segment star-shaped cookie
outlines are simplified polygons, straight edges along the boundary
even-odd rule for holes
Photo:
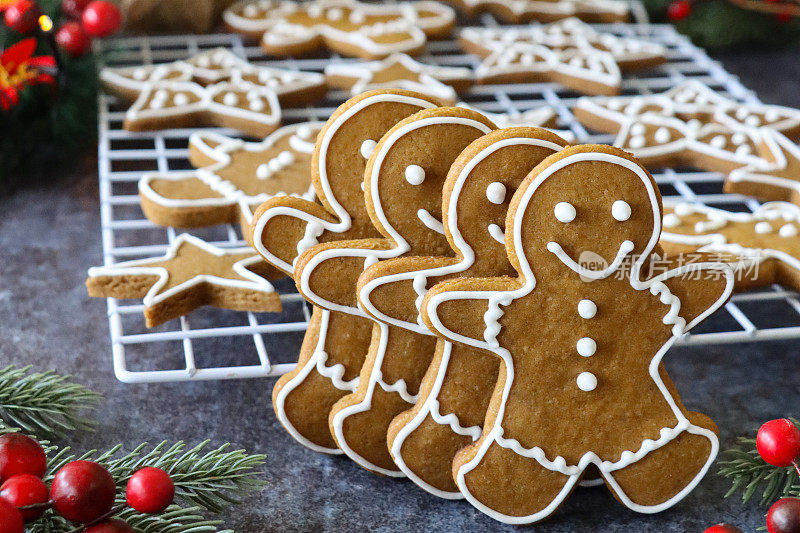
[[[271,54],[281,56],[295,56],[310,52],[324,46],[343,55],[368,59],[379,59],[398,52],[416,55],[423,49],[428,38],[442,37],[449,34],[455,22],[455,14],[451,8],[431,1],[410,1],[387,4],[362,3],[355,0],[312,0],[300,2],[269,0],[246,0],[235,3],[223,13],[223,20],[231,30],[256,38],[261,38],[261,47]]]
[[[618,0],[449,0],[470,14],[489,12],[505,22],[515,24],[532,21],[549,22],[570,17],[575,17],[588,22],[600,22],[604,23],[625,22],[629,21],[629,3]]]
[[[325,76],[330,86],[349,90],[351,95],[356,95],[370,90],[396,88],[414,91],[438,98],[448,105],[454,105],[457,99],[457,93],[467,90],[472,83],[472,73],[470,69],[458,67],[444,67],[420,63],[406,54],[393,54],[385,59],[370,62],[337,63],[329,64],[325,69]]]
[[[773,202],[762,205],[755,213],[731,212],[708,207],[701,204],[664,202],[663,230],[660,242],[667,256],[696,251],[714,254],[734,267],[736,289],[741,290],[773,283],[778,283],[794,289],[800,289],[800,239],[797,234],[800,229],[800,207],[784,202]]]
[[[766,160],[762,162],[756,162],[746,166],[738,168],[729,173],[724,184],[724,191],[730,193],[737,193],[753,196],[766,201],[789,201],[800,206],[800,148],[785,136],[769,128],[761,128],[761,137],[760,154]]]
[[[167,321],[187,314],[198,307],[206,305],[228,309],[259,312],[278,312],[282,309],[279,296],[265,277],[275,272],[250,247],[227,249],[220,248],[187,234],[182,234],[173,241],[164,256],[120,263],[111,266],[89,268],[86,286],[91,297],[143,298],[146,327],[153,327]]]
[[[229,223],[250,224],[254,208],[274,196],[287,195],[312,200],[315,196],[311,181],[311,160],[316,136],[324,123],[311,121],[282,127],[260,142],[252,143],[210,132],[195,132],[189,139],[190,161],[199,169],[187,172],[153,173],[144,175],[139,182],[139,192],[143,211],[150,220],[160,225],[179,227],[198,227]]]
[[[621,71],[652,67],[666,62],[664,47],[659,44],[635,39],[618,37],[609,33],[601,33],[576,18],[569,18],[551,24],[518,28],[465,28],[460,35],[460,44],[465,51],[479,56],[484,59],[474,72],[479,83],[503,83],[553,81],[584,94],[616,95],[620,92],[622,77]]]

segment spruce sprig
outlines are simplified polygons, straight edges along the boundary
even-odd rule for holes
[[[69,380],[71,376],[60,376],[51,371],[41,372],[30,372],[30,367],[19,368],[13,365],[0,370],[0,419],[9,425],[18,427],[26,432],[49,438],[64,436],[67,432],[77,430],[90,430],[94,428],[94,423],[84,417],[82,413],[93,408],[99,402],[101,395]]]
[[[741,490],[743,503],[748,502],[760,489],[761,493],[760,505],[771,503],[782,497],[793,496],[800,497],[800,478],[794,466],[790,466],[783,468],[770,465],[761,458],[756,447],[756,439],[747,437],[738,437],[737,446],[722,453],[725,460],[719,462],[720,467],[719,474],[726,478],[732,480],[732,485],[725,495],[727,497]],[[789,418],[797,427],[798,421],[793,418]]]

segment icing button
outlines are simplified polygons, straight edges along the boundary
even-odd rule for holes
[[[596,314],[597,308],[596,304],[592,301],[588,299],[582,299],[578,304],[578,312],[581,317],[585,319],[589,319],[593,318]]]
[[[577,350],[579,354],[584,357],[590,357],[595,354],[597,347],[596,342],[592,338],[584,337],[579,339],[577,343]]]
[[[792,237],[797,235],[798,231],[794,225],[790,224],[787,224],[782,226],[779,230],[779,235],[782,237]]]
[[[584,391],[589,392],[595,390],[598,384],[596,376],[590,372],[583,372],[577,376],[576,381],[578,388]]]
[[[762,221],[763,222],[758,222],[754,227],[755,232],[759,234],[764,234],[769,233],[773,230],[771,226],[768,222]]]

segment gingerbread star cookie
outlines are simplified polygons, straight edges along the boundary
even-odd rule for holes
[[[587,22],[598,22],[602,23],[625,22],[629,21],[629,3],[619,0],[449,0],[469,14],[488,12],[494,15],[504,22],[516,24],[533,21],[548,22],[570,17],[575,17]]]
[[[233,31],[261,39],[261,45],[268,53],[279,56],[293,56],[305,54],[324,46],[343,55],[368,59],[379,59],[394,53],[418,54],[424,47],[428,38],[444,37],[449,34],[455,22],[455,14],[451,8],[429,1],[411,1],[393,4],[371,4],[350,0],[312,0],[301,2],[262,0],[244,0],[236,3],[224,12],[223,20]]]
[[[653,67],[666,61],[665,48],[659,44],[635,39],[617,37],[609,33],[601,33],[577,19],[571,18],[547,25],[518,28],[466,28],[460,33],[459,40],[464,51],[480,56],[484,59],[474,72],[479,83],[517,83],[547,81],[556,82],[581,93],[611,95],[620,94],[622,79],[621,71]]]
[[[277,196],[289,196],[313,201],[315,195],[311,182],[310,165],[316,137],[322,126],[320,121],[281,127],[259,143],[248,142],[211,132],[196,132],[189,138],[189,159],[199,169],[186,172],[154,173],[146,174],[138,181],[142,209],[147,218],[160,225],[178,227],[199,227],[221,224],[238,223],[245,227],[249,226],[255,208],[268,199]],[[245,231],[245,237],[249,237],[249,231]]]
[[[679,202],[665,202],[664,228],[660,241],[667,256],[697,251],[715,255],[727,262],[734,268],[736,289],[741,290],[776,283],[795,289],[800,289],[800,240],[797,235],[800,228],[800,207],[784,202],[771,202],[763,205],[753,213],[731,212],[691,203]]]
[[[800,206],[800,148],[785,136],[770,128],[761,128],[760,133],[760,141],[759,152],[765,162],[753,162],[746,166],[735,169],[728,174],[724,184],[724,191],[730,193],[737,193],[753,196],[766,201],[790,201]]]
[[[535,166],[513,195],[504,224],[506,253],[516,273],[511,276],[458,278],[436,284],[427,291],[421,305],[423,324],[450,342],[490,351],[500,360],[501,367],[479,439],[461,450],[453,461],[453,476],[461,492],[477,509],[498,520],[513,524],[531,524],[548,518],[560,507],[591,465],[598,469],[607,487],[622,504],[636,512],[653,513],[670,508],[691,492],[707,472],[720,449],[716,426],[707,416],[686,410],[661,361],[674,341],[726,302],[733,287],[733,271],[723,263],[702,261],[650,275],[649,261],[657,253],[661,224],[661,199],[654,178],[624,151],[599,144],[567,147]]]
[[[251,248],[220,248],[187,234],[181,234],[173,241],[164,256],[124,262],[105,267],[89,268],[86,286],[91,297],[143,298],[146,327],[153,327],[172,319],[185,315],[197,308],[205,305],[234,310],[264,312],[280,312],[281,302],[273,287],[260,273],[272,270]]]
[[[437,98],[449,105],[455,104],[458,92],[466,91],[472,83],[472,74],[470,69],[458,67],[446,67],[422,64],[405,54],[393,54],[385,59],[371,62],[335,63],[328,65],[325,69],[326,78],[330,86],[349,90],[351,95],[356,95],[369,90],[392,88],[398,88],[417,92]]]

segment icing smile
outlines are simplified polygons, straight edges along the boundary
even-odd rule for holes
[[[444,228],[442,222],[437,219],[432,215],[425,209],[419,209],[417,212],[417,216],[424,225],[430,229],[440,234],[444,234]]]
[[[490,224],[488,227],[488,231],[491,236],[499,243],[505,245],[505,234],[504,229],[496,224]]]
[[[619,269],[620,266],[627,255],[633,250],[634,246],[633,242],[629,240],[625,240],[620,246],[615,258],[609,266],[600,270],[593,270],[585,268],[568,256],[559,243],[550,241],[547,245],[547,249],[557,257],[563,264],[583,277],[593,280],[604,279]],[[592,252],[588,252],[600,259],[603,259],[599,255]]]

